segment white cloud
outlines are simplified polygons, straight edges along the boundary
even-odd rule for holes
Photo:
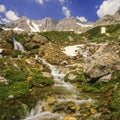
[[[87,22],[87,20],[84,16],[78,17],[79,16],[75,17],[82,22]]]
[[[2,23],[9,23],[11,21],[6,18],[3,18],[1,19]]]
[[[36,0],[39,4],[43,4],[43,0]]]
[[[37,0],[35,1],[42,5],[42,3],[43,5],[45,1],[49,2],[53,0]],[[66,2],[68,2],[68,0],[56,0],[62,4]],[[71,1],[70,0],[70,2],[71,2]]]
[[[3,12],[4,13],[6,9],[6,7],[5,6],[1,4],[0,7],[0,12]]]
[[[120,6],[120,0],[107,0],[103,1],[103,3],[99,6],[101,7],[97,10],[97,14],[100,18],[106,15],[107,14],[112,15],[117,11]]]
[[[65,1],[66,0],[58,0],[59,2],[63,4]]]
[[[16,21],[15,20],[19,19],[18,15],[13,11],[12,10],[6,11],[6,6],[2,4],[0,4],[0,12],[4,12],[3,13],[5,17],[4,19],[1,15],[0,18],[0,23],[8,23],[12,21]]]
[[[71,12],[67,7],[63,6],[62,9],[63,13],[67,19],[68,18],[71,16],[70,12]]]
[[[5,15],[7,19],[11,21],[15,21],[15,20],[19,19],[19,18],[15,12],[11,10],[10,10],[6,12]]]

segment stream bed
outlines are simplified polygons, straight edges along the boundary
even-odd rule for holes
[[[68,82],[64,82],[63,78],[64,78],[66,74],[60,70],[61,66],[54,66],[45,61],[44,59],[40,58],[38,59],[44,64],[48,66],[49,66],[52,76],[53,74],[55,84],[52,86],[47,88],[43,88],[42,91],[41,98],[37,104],[34,109],[32,109],[28,116],[23,120],[109,120],[109,114],[110,114],[107,108],[104,107],[108,105],[107,104],[100,94],[95,94],[85,93],[83,92],[78,88],[74,85]],[[65,66],[65,70],[66,68],[69,73],[69,67]],[[103,112],[106,112],[103,118]]]

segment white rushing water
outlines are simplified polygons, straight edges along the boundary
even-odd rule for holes
[[[21,51],[22,53],[25,52],[24,48],[21,43],[15,40],[15,38],[13,38],[14,49],[17,50]]]
[[[54,66],[50,64],[46,61],[43,59],[38,57],[37,59],[44,64],[48,66],[49,66],[50,69],[52,74],[54,77],[55,85],[53,85],[53,87],[55,90],[62,91],[62,90],[67,92],[67,93],[71,92],[69,93],[73,96],[71,97],[67,97],[69,96],[63,93],[65,92],[62,92],[62,95],[58,93],[55,96],[58,106],[59,105],[63,103],[73,102],[74,103],[77,105],[83,104],[86,103],[90,103],[94,101],[90,98],[86,100],[83,100],[77,99],[77,93],[78,95],[76,88],[71,84],[67,82],[64,82],[63,78],[64,78],[66,74],[59,70],[60,66]],[[29,115],[30,116],[28,116],[23,120],[63,120],[64,116],[68,115],[67,114],[63,112],[64,113],[57,113],[55,112],[53,113],[49,111],[43,111],[43,109],[42,109],[44,105],[51,103],[47,101],[42,100],[44,101],[38,101],[36,108],[35,106],[35,109],[32,109]],[[80,115],[80,113],[74,113],[74,115]],[[69,67],[68,70],[69,72]]]

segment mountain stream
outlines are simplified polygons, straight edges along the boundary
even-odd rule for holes
[[[90,95],[85,95],[80,93],[76,87],[76,86],[68,82],[64,82],[63,78],[64,78],[66,74],[62,71],[61,72],[61,67],[63,66],[54,66],[48,63],[48,62],[41,58],[38,58],[41,62],[49,67],[54,78],[55,84],[50,88],[55,92],[53,92],[48,96],[43,97],[43,99],[39,101],[34,109],[32,109],[30,113],[24,120],[86,120],[99,120],[100,115],[101,117],[101,112],[97,112],[96,108],[98,107],[98,103],[96,98],[100,96],[96,96],[92,98]],[[66,71],[70,72],[69,71],[69,67],[67,66],[65,66]]]

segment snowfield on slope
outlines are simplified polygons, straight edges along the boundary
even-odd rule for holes
[[[73,57],[78,55],[78,51],[81,47],[85,47],[84,46],[83,44],[79,45],[68,46],[64,48],[64,51],[61,51],[68,56]]]

